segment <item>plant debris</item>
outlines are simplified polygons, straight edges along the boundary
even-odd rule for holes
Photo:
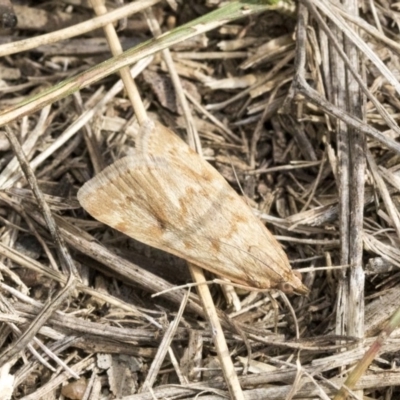
[[[165,43],[169,32],[231,2],[207,1],[145,0],[124,5],[107,1],[108,10],[117,13],[97,17],[87,0],[23,1],[16,4],[0,0],[2,23],[0,77],[1,102],[0,163],[1,291],[0,398],[9,399],[67,398],[72,399],[252,398],[257,399],[334,398],[352,369],[370,348],[380,347],[353,386],[352,398],[395,398],[400,394],[399,331],[395,313],[399,309],[400,225],[400,101],[400,54],[397,4],[371,2],[346,6],[323,0],[302,0],[293,14],[290,8],[247,15],[256,2],[243,0],[242,19],[205,21],[217,28]],[[217,168],[279,240],[310,292],[309,297],[287,296],[277,291],[255,292],[213,283],[209,287],[241,391],[234,394],[213,340],[215,336],[195,288],[187,288],[193,281],[184,261],[129,238],[91,218],[80,207],[75,195],[80,187],[94,175],[124,155],[135,157],[135,138],[140,122],[132,109],[128,93],[116,72],[132,54],[140,61],[130,67],[148,115],[187,140],[188,125],[194,127],[193,144],[201,145],[202,156]],[[113,21],[124,55],[113,58],[102,28]],[[158,51],[167,47],[182,88],[177,93],[166,53]],[[164,35],[152,41],[157,24]],[[180,95],[189,101],[186,109]],[[216,278],[206,273],[208,282]],[[139,52],[130,50],[139,44]]]

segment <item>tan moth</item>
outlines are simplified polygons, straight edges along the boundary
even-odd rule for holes
[[[258,289],[278,288],[288,292],[294,291],[299,294],[307,294],[308,290],[302,283],[298,274],[292,271],[287,257],[281,246],[260,220],[254,215],[248,206],[215,169],[165,126],[149,120],[141,127],[136,140],[136,155],[118,160],[85,184],[78,192],[78,199],[83,208],[96,219],[141,242],[168,252],[187,260],[196,265],[239,284]]]

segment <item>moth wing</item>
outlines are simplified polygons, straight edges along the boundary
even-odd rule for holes
[[[204,241],[211,243],[213,248],[213,255],[217,249],[218,260],[213,260],[213,265],[217,266],[218,273],[234,280],[233,275],[240,277],[241,284],[245,280],[253,285],[265,287],[270,279],[274,281],[290,280],[293,274],[287,257],[280,244],[227,182],[212,166],[191,149],[173,132],[158,122],[154,122],[155,128],[148,126],[141,131],[137,142],[139,151],[156,155],[166,155],[174,171],[188,177],[188,181],[180,179],[180,183],[189,184],[191,179],[195,179],[195,198],[190,193],[185,197],[185,188],[176,187],[174,192],[190,200],[182,204],[190,204],[190,209],[186,211],[193,211],[187,221],[196,230],[196,235],[186,236],[186,240],[203,241],[197,245],[204,245]],[[261,267],[265,277],[261,282],[257,282]],[[181,223],[175,228],[183,227]]]
[[[82,206],[95,218],[120,231],[144,243],[179,256],[199,266],[239,283],[262,288],[276,287],[279,283],[293,280],[293,274],[286,256],[278,242],[252,213],[249,208],[216,170],[193,151],[180,139],[164,126],[157,124],[144,127],[139,134],[137,141],[137,157],[127,157],[117,161],[84,185],[78,193],[78,198]]]

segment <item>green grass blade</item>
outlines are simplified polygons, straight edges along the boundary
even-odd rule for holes
[[[197,35],[211,30],[240,18],[256,14],[265,11],[279,9],[282,4],[290,4],[290,2],[279,1],[275,0],[243,0],[239,1],[234,1],[222,7],[172,30],[155,39],[149,40],[135,47],[128,50],[117,57],[112,58],[76,76],[66,80],[34,96],[29,97],[22,102],[0,113],[0,126],[10,122],[20,117],[39,110],[45,106],[69,95],[117,71],[123,67],[128,66],[142,59],[159,51]]]

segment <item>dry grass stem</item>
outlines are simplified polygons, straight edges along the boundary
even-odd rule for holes
[[[387,399],[400,397],[399,349],[400,213],[400,48],[398,5],[380,2],[301,0],[295,9],[288,0],[268,5],[268,0],[134,1],[122,6],[121,1],[54,0],[13,2],[0,0],[1,41],[0,92],[0,398],[34,400],[41,398],[150,400],[166,398],[241,399],[352,398]],[[168,127],[212,164],[277,238],[310,292],[309,296],[281,295],[279,291],[253,290],[192,266],[190,273],[184,260],[136,241],[90,217],[77,202],[77,190],[92,177],[123,156],[137,157],[136,141],[142,124],[149,118]],[[229,215],[224,197],[198,224],[219,227],[216,215]],[[186,206],[192,208],[200,206],[194,197]],[[200,231],[194,225],[187,235]]]

